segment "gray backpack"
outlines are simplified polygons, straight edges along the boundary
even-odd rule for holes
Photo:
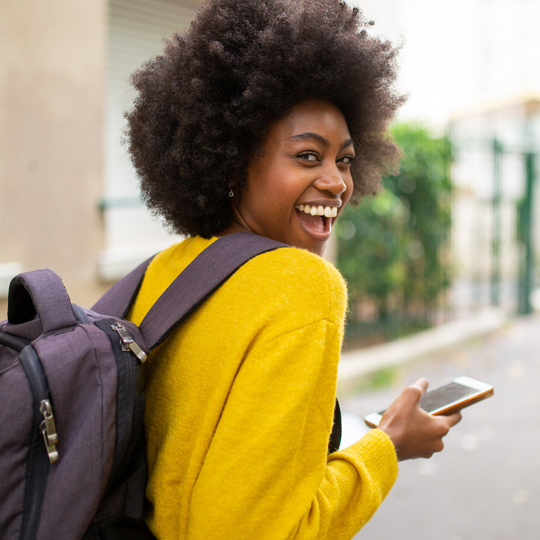
[[[72,304],[59,277],[48,269],[21,274],[11,281],[8,302],[8,320],[0,324],[0,539],[5,540],[133,540],[153,538],[142,521],[147,470],[143,420],[145,404],[144,385],[147,353],[155,347],[202,302],[245,262],[259,254],[285,245],[245,232],[222,237],[212,244],[195,259],[158,300],[139,327],[124,319],[136,297],[149,260],[110,289],[91,311]]]

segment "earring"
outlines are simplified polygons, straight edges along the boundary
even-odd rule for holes
[[[229,192],[229,196],[230,198],[234,197],[234,193],[232,189],[232,187]]]

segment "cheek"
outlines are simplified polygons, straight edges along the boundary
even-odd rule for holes
[[[256,181],[252,181],[248,183],[246,191],[244,192],[240,206],[241,210],[254,221],[270,223],[274,220],[278,223],[282,223],[283,217],[286,213],[286,205],[288,186],[284,183],[275,181],[275,178],[282,177],[279,174],[273,175],[264,174],[259,176]]]
[[[305,182],[302,182],[298,175],[292,175],[285,170],[275,171],[272,176],[267,175],[262,181],[258,191],[259,199],[257,202],[262,204],[263,208],[272,208],[274,212],[282,214],[290,213],[298,199],[306,189]]]
[[[283,159],[271,159],[268,155],[256,162],[249,172],[244,201],[244,205],[254,219],[263,220],[268,224],[269,220],[279,227],[286,225],[294,214],[296,203],[313,181],[312,175],[300,170],[294,165]]]

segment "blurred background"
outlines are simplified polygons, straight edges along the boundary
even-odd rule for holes
[[[397,485],[382,510],[357,538],[380,539],[394,537],[450,540],[538,538],[540,493],[531,480],[539,474],[540,402],[538,383],[540,320],[533,310],[540,306],[539,279],[540,235],[538,179],[540,144],[539,0],[408,0],[354,1],[375,24],[371,31],[401,46],[399,88],[410,96],[392,129],[405,154],[399,175],[384,180],[385,192],[344,213],[327,253],[349,282],[350,308],[339,386],[344,412],[345,439],[352,440],[364,430],[361,416],[382,408],[421,373],[436,387],[463,373],[496,384],[496,398],[472,408],[448,439],[448,450],[432,460],[404,464]],[[125,111],[135,97],[128,80],[131,73],[162,49],[164,37],[188,25],[200,2],[191,0],[2,0],[0,23],[0,320],[5,317],[8,282],[19,272],[48,266],[61,275],[74,301],[88,307],[115,281],[144,259],[177,240],[140,205],[135,174],[122,143]]]

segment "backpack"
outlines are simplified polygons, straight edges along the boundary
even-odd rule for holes
[[[151,308],[139,327],[125,319],[137,295],[151,258],[117,283],[89,310],[72,304],[60,278],[49,269],[20,274],[11,281],[8,300],[8,320],[0,323],[0,501],[0,537],[4,540],[48,540],[54,538],[65,540],[153,540],[143,521],[147,467],[143,421],[145,405],[144,385],[147,355],[243,264],[258,254],[286,246],[270,239],[247,233],[237,233],[220,238],[203,251],[175,280]],[[330,452],[338,448],[342,430],[337,406],[334,429],[329,446]]]

